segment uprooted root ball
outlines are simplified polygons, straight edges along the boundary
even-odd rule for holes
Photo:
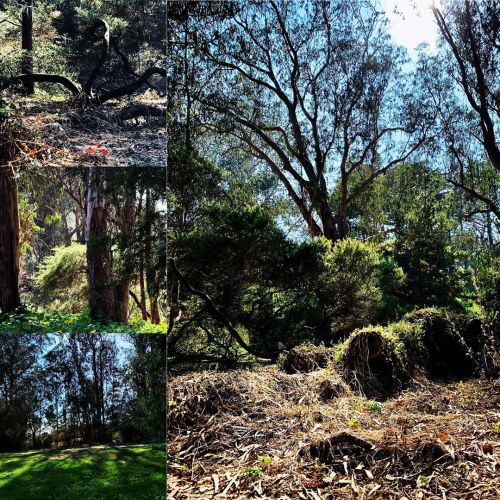
[[[368,397],[387,397],[397,392],[409,378],[396,352],[394,344],[385,336],[382,328],[357,330],[349,339],[343,357],[343,371],[345,379],[352,389],[357,390]]]
[[[459,315],[453,315],[437,309],[422,309],[408,315],[406,320],[422,325],[423,338],[426,354],[424,361],[424,367],[430,376],[443,379],[458,379],[472,376],[479,372],[482,360],[481,352],[484,344],[484,336],[481,323],[478,319],[472,319]]]

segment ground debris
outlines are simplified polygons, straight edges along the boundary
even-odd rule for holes
[[[169,413],[169,463],[178,465],[169,469],[169,499],[219,498],[244,499],[250,498],[307,499],[379,498],[398,499],[456,498],[481,499],[498,497],[497,479],[500,466],[500,433],[494,424],[500,421],[500,381],[474,380],[444,384],[420,379],[398,396],[383,403],[384,410],[382,414],[363,407],[364,399],[345,388],[342,396],[326,401],[321,398],[321,384],[326,380],[337,380],[337,374],[327,369],[304,374],[286,375],[272,366],[251,371],[235,370],[225,373],[211,372],[195,375],[173,377],[169,384],[169,398],[173,403]],[[310,453],[312,444],[326,442],[336,451],[324,462],[318,454]],[[206,398],[218,402],[214,405],[207,403]],[[200,401],[192,406],[196,394]]]

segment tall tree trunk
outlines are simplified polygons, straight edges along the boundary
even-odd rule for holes
[[[113,284],[111,247],[109,239],[107,218],[108,205],[102,194],[104,179],[104,170],[96,167],[90,167],[87,200],[87,218],[86,225],[87,259],[90,317],[94,320],[102,320],[119,321],[121,317],[116,304],[115,288]]]
[[[33,47],[33,0],[25,0],[22,11],[21,19],[22,31],[22,48],[23,52],[21,66],[21,74],[29,74],[33,72],[33,57],[32,53]],[[23,84],[27,94],[30,95],[34,94],[34,81],[27,81]]]
[[[126,199],[120,214],[120,229],[122,241],[122,257],[125,257],[132,233],[135,210],[135,186],[131,186],[126,195]],[[116,320],[125,323],[128,321],[129,304],[129,297],[130,285],[129,272],[127,268],[126,258],[124,258],[125,266],[121,271],[121,275],[115,286],[115,295],[117,314]]]
[[[20,305],[19,282],[19,265],[20,257],[19,234],[19,220],[17,190],[14,173],[10,167],[4,167],[0,166],[0,309],[4,312],[10,312],[16,309]]]
[[[154,275],[152,257],[152,241],[153,237],[152,230],[152,226],[154,219],[154,205],[151,199],[149,188],[146,192],[145,213],[145,218],[147,226],[147,231],[145,243],[144,259],[146,267],[147,281],[147,290],[150,302],[150,307],[151,323],[156,324],[160,324],[160,319],[158,303],[158,296],[154,282]]]
[[[148,316],[146,304],[145,282],[144,269],[144,258],[141,252],[140,261],[139,283],[140,289],[140,304],[142,319],[146,321],[148,320]]]
[[[140,252],[139,261],[139,277],[140,299],[140,307],[141,311],[142,319],[146,321],[148,320],[148,316],[146,302],[145,272],[144,265],[144,256],[143,252]],[[140,217],[142,210],[143,194],[144,194],[142,189],[139,194],[139,199],[137,212]]]
[[[160,317],[158,303],[158,299],[156,298],[150,298],[151,321],[152,324],[159,324],[161,320]]]

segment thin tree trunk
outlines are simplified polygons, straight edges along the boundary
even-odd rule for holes
[[[116,320],[124,323],[128,322],[129,302],[130,280],[126,269],[123,269],[120,279],[115,286],[115,295],[117,315]],[[132,234],[135,209],[135,187],[131,187],[126,199],[120,215],[120,226],[121,236],[125,243],[123,247],[125,253]]]
[[[22,11],[21,21],[22,29],[22,48],[23,52],[21,66],[21,74],[31,74],[33,71],[33,58],[32,54],[33,48],[33,0],[25,0]],[[34,94],[34,81],[32,80],[24,82],[24,87],[28,95]]]
[[[150,298],[151,323],[154,324],[159,324],[161,320],[160,317],[159,311],[158,302],[157,298]]]
[[[4,167],[0,166],[0,309],[4,312],[11,312],[20,306],[19,281],[19,267],[20,257],[19,234],[19,218],[17,192],[17,188],[13,170],[9,167]]]

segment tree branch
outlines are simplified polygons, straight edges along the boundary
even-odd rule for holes
[[[206,293],[200,290],[195,289],[188,281],[186,277],[179,270],[174,259],[172,258],[167,259],[171,265],[172,269],[189,292],[201,298],[205,303],[207,309],[215,319],[221,322],[228,330],[233,339],[243,348],[252,355],[264,359],[272,359],[268,356],[264,356],[260,353],[256,351],[244,341],[244,340],[228,318],[216,305],[211,297]]]
[[[69,79],[61,75],[40,73],[32,73],[28,74],[22,74],[0,81],[0,90],[4,90],[12,86],[19,84],[25,85],[27,83],[52,83],[61,85],[70,91],[73,95],[77,95],[81,93],[81,91],[76,84]]]

